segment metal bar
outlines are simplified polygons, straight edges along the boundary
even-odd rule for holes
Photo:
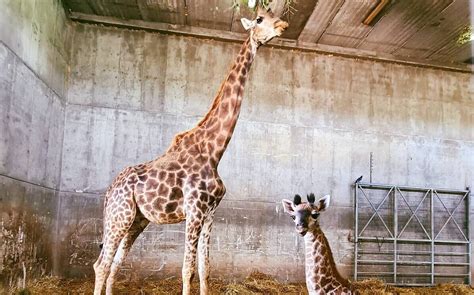
[[[465,256],[469,254],[469,253],[462,252],[458,253],[454,252],[438,252],[434,254],[436,255],[434,256]]]
[[[393,280],[396,284],[397,280],[397,247],[398,227],[398,214],[397,210],[398,206],[397,199],[396,191],[394,189],[393,192],[393,221],[394,241],[393,245],[394,249],[394,255],[393,268],[394,276]]]
[[[431,251],[404,251],[398,250],[397,252],[399,256],[402,255],[431,255]],[[436,255],[434,256],[465,256],[469,254],[470,253],[462,252],[461,253],[455,252],[438,252],[434,254]],[[392,251],[386,250],[388,251],[381,251],[377,252],[371,251],[360,251],[357,253],[362,254],[380,255],[387,254],[393,254],[393,251]]]
[[[389,260],[359,260],[359,263],[363,264],[367,264],[372,263],[372,264],[389,265],[394,263],[395,261],[397,264],[404,265],[421,265],[419,266],[426,265],[430,265],[431,263],[432,262],[418,261],[420,262],[413,261],[409,261]]]
[[[469,266],[469,263],[465,262],[467,263],[462,263],[446,262],[436,262],[433,264],[443,266]]]
[[[466,212],[467,224],[466,226],[469,243],[467,247],[468,254],[467,256],[467,260],[469,264],[468,269],[468,284],[471,285],[472,283],[472,279],[471,260],[471,243],[470,224],[470,188],[466,193],[467,197],[466,198]]]
[[[464,234],[462,230],[459,226],[455,219],[453,217],[454,212],[455,212],[464,199],[465,199],[466,195],[464,195],[453,210],[451,213],[447,207],[446,207],[444,203],[439,196],[435,190],[434,192],[435,194],[438,198],[443,206],[450,216],[449,217],[444,224],[434,239],[436,240],[436,239],[451,219],[452,219],[455,224],[467,242],[468,240],[468,239]]]
[[[361,276],[391,276],[394,274],[391,272],[359,272],[360,277]],[[437,277],[455,277],[460,278],[467,277],[468,274],[449,274],[435,273],[436,278]],[[399,276],[431,276],[431,273],[400,273]],[[400,284],[394,283],[391,284],[399,285]],[[430,285],[430,283],[426,283],[425,285]]]
[[[426,215],[430,214],[429,213],[429,205],[427,209],[421,208],[418,211],[418,213],[422,213]],[[359,204],[359,209],[369,209],[372,207],[368,206],[363,206],[363,204]],[[436,204],[434,208],[436,213],[436,210],[440,210],[444,208],[441,206],[436,206]],[[409,209],[401,208],[399,208],[399,212],[402,212],[409,211]]]
[[[418,191],[423,192],[431,189],[437,191],[438,193],[451,194],[463,194],[463,196],[466,192],[470,192],[467,190],[456,190],[439,188],[419,187],[397,186],[396,187],[404,191]],[[363,188],[374,188],[389,189],[394,187],[393,185],[389,185],[372,183],[367,183],[359,182],[358,185]]]
[[[449,240],[435,240],[434,243],[437,244],[452,244],[465,245],[470,243],[467,241],[463,241],[459,240],[455,241]],[[402,239],[398,238],[397,241],[400,242],[405,242],[410,243],[408,242],[423,243],[431,243],[431,240],[413,239]],[[359,237],[359,241],[376,241],[381,239],[374,237]],[[395,239],[391,238],[384,238],[384,241],[392,241]]]
[[[358,211],[358,192],[357,194],[358,189],[358,185],[356,182],[355,187],[355,198],[354,203],[355,209],[355,218],[354,223],[355,231],[355,235],[354,240],[355,238],[354,245],[354,280],[357,281],[358,275],[358,239],[359,235],[358,228],[358,218],[359,220]]]
[[[434,201],[433,190],[430,190],[430,213],[431,241],[431,284],[434,284],[434,254],[435,250],[434,239]]]
[[[415,211],[412,210],[408,202],[402,193],[400,189],[397,188],[398,191],[407,205],[412,214],[411,215],[409,219],[406,223],[402,230],[400,232],[399,237],[402,234],[414,216],[422,228],[428,238],[430,239],[433,237],[431,236],[430,236],[421,222],[418,218],[416,214],[428,194],[429,191],[427,191],[421,201],[419,202]]]
[[[393,274],[393,272],[361,272],[358,274],[362,275],[379,276],[379,275],[386,276],[392,276]],[[429,276],[432,274],[430,273],[400,273],[399,276],[412,276],[416,275],[423,276]]]
[[[451,274],[435,273],[435,276],[440,277],[459,277],[461,278],[467,276],[467,274]],[[398,275],[405,276],[416,276],[414,275],[423,276],[431,276],[431,273],[404,273]]]
[[[466,277],[469,275],[467,274],[447,274],[439,273],[435,273],[435,276],[440,277],[457,277],[461,278]]]
[[[431,266],[433,264],[439,266],[469,266],[469,263],[442,262],[436,262],[436,261],[432,263],[431,261],[403,261],[397,260],[397,265],[405,265],[420,266],[429,265]],[[360,264],[366,264],[389,265],[393,264],[394,260],[358,260],[359,265]]]
[[[469,264],[468,269],[468,284],[471,285],[472,285],[472,276],[471,259],[471,243],[469,243],[468,246],[469,253],[467,257],[468,263]]]
[[[377,215],[382,222],[385,227],[391,236],[393,237],[393,236],[392,232],[391,232],[381,216],[379,215],[378,211],[385,201],[390,193],[393,189],[393,186],[382,200],[380,204],[378,205],[377,209],[375,208],[370,200],[365,193],[364,190],[361,189],[361,191],[367,200],[374,211],[374,213],[363,228],[360,233],[361,235],[376,215]]]
[[[359,275],[364,276],[391,276],[394,274],[391,272],[360,272]],[[437,277],[456,277],[461,278],[466,277],[468,276],[467,272],[466,274],[451,274],[435,273],[434,275]],[[399,276],[431,276],[431,273],[400,273]],[[430,286],[430,283],[425,284]],[[399,284],[395,283],[393,284],[395,284]]]

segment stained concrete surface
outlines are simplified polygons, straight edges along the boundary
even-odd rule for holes
[[[55,255],[57,203],[57,196],[55,192],[46,188],[0,176],[0,218],[1,222],[0,229],[0,287],[21,286],[32,279],[51,274],[53,268],[57,258]]]
[[[59,187],[65,103],[64,99],[60,97],[41,80],[10,49],[0,42],[0,65],[3,69],[0,73],[0,98],[1,102],[0,109],[0,129],[2,133],[0,144],[0,174],[52,188]]]
[[[0,108],[0,128],[1,132],[0,149],[0,256],[0,283],[13,286],[23,284],[23,278],[28,279],[51,273],[57,257],[53,256],[56,239],[57,195],[55,188],[59,188],[65,102],[51,89],[4,44],[0,42]]]
[[[69,22],[62,6],[60,0],[0,0],[0,40],[15,52],[25,64],[29,67],[53,90],[61,97],[65,96],[66,90],[66,81],[68,69],[69,35]]]
[[[56,255],[58,188],[59,188],[63,138],[67,70],[67,20],[59,1],[29,0],[10,1],[2,0],[0,4],[0,202],[0,285],[13,286],[22,286],[23,281],[52,273],[57,268],[59,256]]]

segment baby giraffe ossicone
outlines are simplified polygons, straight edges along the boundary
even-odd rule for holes
[[[330,201],[330,196],[326,195],[315,202],[315,197],[312,193],[306,197],[309,202],[302,202],[300,195],[295,195],[293,202],[286,199],[282,200],[284,209],[294,220],[297,232],[304,237],[305,245],[305,271],[307,288],[310,295],[323,294],[352,294],[351,285],[348,280],[342,277],[337,270],[331,250],[328,241],[320,227],[319,222],[320,213],[324,211],[329,207]]]

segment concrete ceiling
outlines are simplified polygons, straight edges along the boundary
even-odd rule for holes
[[[290,27],[281,38],[297,47],[301,44],[305,47],[324,48],[329,51],[334,50],[356,55],[378,55],[423,62],[429,64],[459,64],[472,62],[472,41],[460,46],[456,41],[466,27],[470,25],[470,0],[388,0],[387,4],[370,25],[363,25],[363,21],[382,0],[298,0],[294,2],[295,13],[284,18],[290,21]],[[240,33],[244,33],[239,21],[241,17],[252,17],[251,12],[244,8],[237,10],[231,8],[233,0],[62,0],[65,8],[73,20],[109,23],[127,26],[151,28],[180,28],[185,31],[202,32],[238,37]]]

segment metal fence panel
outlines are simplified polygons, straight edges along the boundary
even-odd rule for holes
[[[470,253],[471,245],[469,231],[469,206],[470,190],[455,190],[363,183],[355,183],[355,193],[354,212],[355,216],[354,275],[355,280],[371,277],[379,278],[390,284],[405,286],[426,286],[446,282],[471,283]]]

